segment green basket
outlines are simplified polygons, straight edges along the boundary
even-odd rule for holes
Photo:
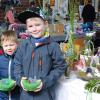
[[[23,79],[25,80],[22,80],[22,84],[24,89],[28,91],[32,91],[36,90],[39,85],[41,84],[41,80],[37,80],[32,82],[27,79]]]
[[[7,78],[3,79],[1,79],[0,82],[0,90],[3,91],[8,91],[12,90],[15,86],[15,81],[11,79]]]

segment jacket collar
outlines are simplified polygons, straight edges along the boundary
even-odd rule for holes
[[[36,46],[36,47],[44,45],[50,43],[50,36],[46,37],[39,38],[35,38],[31,36],[28,38],[30,38],[30,42],[33,43],[31,44]]]

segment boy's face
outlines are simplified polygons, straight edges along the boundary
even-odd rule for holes
[[[17,47],[17,43],[13,41],[9,40],[7,41],[3,41],[2,44],[3,49],[6,54],[11,55],[13,54]]]
[[[29,18],[29,20],[28,18],[26,22],[27,26],[27,29],[28,31],[33,37],[38,38],[42,37],[43,35],[43,33],[46,27],[46,23],[40,18]]]

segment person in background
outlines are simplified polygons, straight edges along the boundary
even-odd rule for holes
[[[20,13],[18,16],[19,21],[26,25],[27,26],[27,30],[30,34],[30,37],[29,37],[21,43],[17,50],[16,55],[14,59],[15,70],[14,71],[17,83],[18,85],[22,87],[21,96],[20,95],[20,100],[55,100],[55,87],[57,84],[57,82],[61,75],[64,74],[65,70],[67,67],[67,65],[60,48],[59,44],[52,39],[52,37],[50,37],[48,29],[48,24],[46,20],[45,22],[45,19],[37,13],[29,10],[27,10],[25,11]],[[39,86],[34,89],[31,90],[31,91],[27,89],[24,85],[25,80],[27,80],[32,83],[35,80],[40,80],[40,82]]]
[[[6,23],[7,21],[8,25],[16,23],[15,22],[15,16],[14,18],[15,11],[13,6],[11,6],[8,8],[7,9],[4,19],[5,17]]]
[[[17,47],[18,43],[17,37],[14,31],[9,31],[11,30],[7,31],[6,31],[2,33],[1,38],[1,44],[4,52],[1,56],[0,54],[0,85],[1,85],[1,81],[6,78],[6,79],[10,79],[10,78],[15,81],[14,72],[14,63],[13,61]],[[2,87],[0,86],[0,100],[19,100],[20,92],[20,90],[18,86],[11,87],[14,89],[7,90],[9,91],[1,90]],[[6,84],[4,83],[6,82],[2,83],[2,84]],[[6,81],[7,83],[7,80]]]
[[[87,1],[89,2],[84,6],[82,13],[82,16],[84,24],[88,24],[89,25],[89,29],[92,30],[93,30],[93,23],[95,19],[96,16],[95,9],[92,5],[91,2],[91,0]]]

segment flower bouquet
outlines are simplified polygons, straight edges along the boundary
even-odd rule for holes
[[[87,35],[86,36],[85,40],[86,38],[85,47],[83,51],[80,55],[82,56],[82,60],[84,61],[84,65],[86,65],[82,68],[83,67],[79,68],[78,69],[78,65],[76,66],[78,70],[77,72],[77,76],[80,78],[85,79],[83,80],[88,80],[98,78],[100,78],[100,69],[99,71],[100,65],[100,53],[99,55],[100,48],[98,48],[98,52],[94,55],[94,45],[92,41],[91,42],[91,37],[93,36],[93,33],[87,33],[90,35]],[[91,36],[90,34],[92,34]]]

